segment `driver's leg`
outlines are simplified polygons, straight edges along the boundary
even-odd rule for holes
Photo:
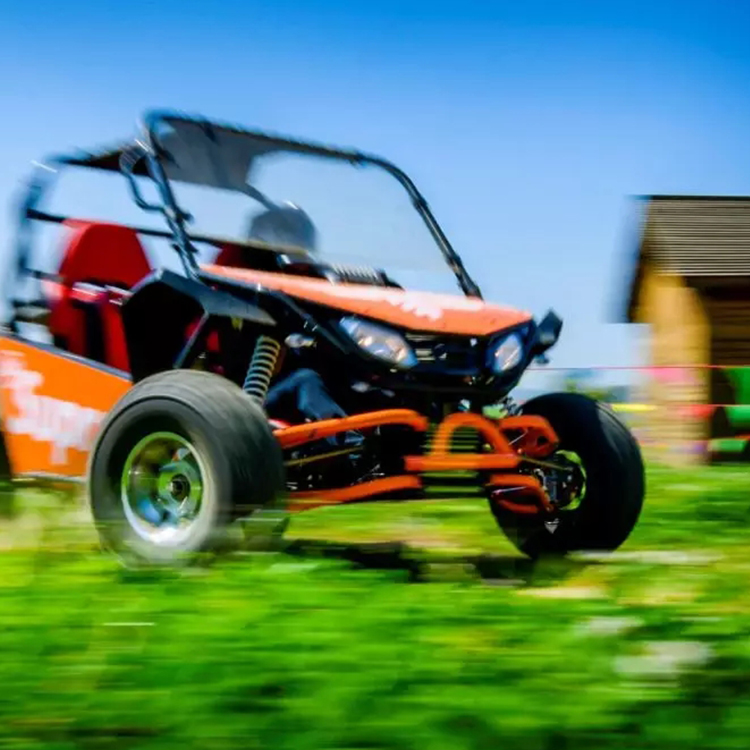
[[[334,401],[322,378],[316,371],[306,368],[298,371],[294,374],[298,387],[298,410],[314,421],[337,418],[342,418],[347,416],[343,409]]]
[[[266,402],[267,413],[284,418],[279,412],[281,407],[287,414],[290,407],[308,421],[317,421],[347,417],[346,413],[332,397],[319,373],[309,368],[303,368],[296,371],[269,390]],[[354,431],[330,437],[327,442],[335,447],[346,446],[356,447],[362,443],[363,437]]]
[[[297,394],[298,386],[297,371],[276,382],[268,391],[264,404],[264,409],[270,417],[291,423],[302,421],[304,417],[297,408],[298,399]]]

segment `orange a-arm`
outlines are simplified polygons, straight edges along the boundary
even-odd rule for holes
[[[517,416],[495,421],[473,413],[457,413],[449,416],[438,425],[430,450],[424,455],[404,457],[405,475],[377,479],[348,487],[290,493],[291,510],[304,510],[315,507],[359,501],[400,491],[420,490],[423,485],[420,473],[473,470],[491,472],[490,483],[498,487],[512,487],[536,499],[540,508],[549,509],[549,500],[536,478],[514,471],[525,458],[541,458],[553,452],[558,444],[558,438],[550,426],[543,418],[535,416]],[[429,421],[413,410],[397,409],[376,412],[279,429],[275,433],[282,447],[287,449],[350,430],[366,430],[381,426],[406,426],[423,433],[429,429]],[[449,449],[454,432],[461,429],[473,429],[488,445],[491,451],[479,453],[454,453]],[[527,512],[526,505],[521,512]]]

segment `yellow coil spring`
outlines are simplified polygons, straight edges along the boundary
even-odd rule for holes
[[[262,335],[257,340],[253,354],[242,389],[251,397],[262,405],[265,400],[281,349],[281,344],[274,338]]]

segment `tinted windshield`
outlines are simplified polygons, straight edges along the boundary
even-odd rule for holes
[[[380,268],[405,287],[455,293],[458,287],[456,278],[444,260],[441,251],[401,183],[388,172],[374,164],[359,165],[345,159],[325,157],[307,152],[304,146],[283,147],[268,138],[182,120],[164,120],[156,132],[157,142],[163,150],[162,161],[178,205],[193,216],[187,232],[208,234],[243,240],[252,238],[251,227],[263,225],[269,212],[296,213],[291,219],[311,222],[316,253],[321,260],[333,263],[368,265]],[[211,261],[208,254],[200,260]]]

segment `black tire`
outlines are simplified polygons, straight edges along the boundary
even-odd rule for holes
[[[104,421],[91,454],[88,471],[89,502],[102,543],[127,563],[178,564],[194,562],[200,553],[216,552],[228,544],[230,526],[235,520],[261,508],[278,507],[284,492],[284,471],[281,450],[262,410],[232,382],[212,374],[193,370],[176,370],[157,374],[138,383],[118,402]],[[165,432],[185,441],[190,446],[199,470],[201,500],[194,530],[183,539],[170,544],[161,544],[146,539],[133,522],[121,483],[128,456],[140,442],[155,434]]]
[[[548,555],[562,555],[575,551],[613,551],[623,544],[632,531],[640,515],[645,493],[644,467],[639,445],[628,428],[610,408],[584,395],[572,393],[552,393],[533,399],[524,405],[522,413],[541,416],[549,422],[560,439],[560,449],[577,454],[586,475],[586,490],[576,509],[558,511],[557,524],[552,530],[544,521],[544,517],[514,513],[490,501],[490,507],[500,527],[519,550],[533,558]]]

